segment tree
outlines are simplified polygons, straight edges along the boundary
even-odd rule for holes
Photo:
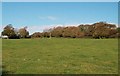
[[[52,28],[46,28],[45,30],[44,28],[42,35],[44,36],[42,37],[47,37],[51,38],[52,34],[51,35],[52,31]]]
[[[38,38],[42,37],[42,33],[38,32],[36,32],[32,34],[31,37],[34,38]]]
[[[115,34],[115,31],[114,30],[116,29],[116,26],[114,24],[109,24],[105,22],[99,22],[92,25],[94,26],[94,31],[93,31],[93,35],[92,35],[94,38],[109,38],[111,34]],[[113,31],[114,31],[114,32]]]
[[[120,27],[118,27],[117,30],[120,34]]]
[[[120,27],[119,27],[115,30],[117,30],[117,37],[120,38]]]
[[[78,38],[85,36],[84,35],[84,33],[80,31],[79,27],[76,27],[73,26],[69,27],[65,27],[62,34],[64,38],[65,37]]]
[[[43,37],[51,38],[50,37],[50,32],[44,32],[42,33]]]
[[[21,38],[27,38],[29,36],[29,32],[27,31],[27,27],[25,27],[20,29],[19,30],[19,34]]]
[[[10,38],[16,38],[18,36],[15,34],[14,27],[13,29],[12,24],[7,24],[9,25],[5,26],[3,32],[2,30],[2,35],[6,35]]]
[[[80,25],[78,26],[81,32],[83,32],[85,37],[89,37],[92,36],[94,30],[94,26],[93,25],[89,25],[88,24],[84,25]]]
[[[76,27],[74,26],[60,27],[61,26],[57,27],[56,27],[48,29],[44,29],[42,33],[43,36],[46,37],[52,37],[50,36],[55,37],[64,37],[77,38],[81,38],[86,37],[93,38],[91,37],[96,38],[114,38],[118,36],[120,36],[117,30],[120,30],[118,29],[120,28],[116,29],[116,25],[112,24],[109,24],[105,22],[98,22],[90,25],[88,24],[83,25],[83,24]],[[39,33],[36,33],[32,36],[39,37],[40,37]]]
[[[65,28],[61,27],[55,27],[57,28],[53,28],[51,31],[52,38],[53,37],[62,37],[63,29]]]

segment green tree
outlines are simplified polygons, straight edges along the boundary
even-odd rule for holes
[[[16,36],[14,29],[12,25],[13,24],[7,24],[9,25],[5,26],[3,32],[2,30],[2,35],[6,35],[10,38],[15,38]]]

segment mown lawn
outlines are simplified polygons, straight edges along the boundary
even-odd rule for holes
[[[76,39],[58,38],[52,38],[50,39],[44,38],[42,39],[4,39],[2,40],[3,64],[4,67],[3,70],[8,71],[10,72],[8,73],[23,74],[66,74],[114,74],[118,73],[118,40],[116,39]]]

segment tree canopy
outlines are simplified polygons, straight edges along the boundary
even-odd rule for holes
[[[6,35],[10,38],[31,38],[29,37],[35,38],[50,37],[56,37],[71,38],[99,38],[97,39],[102,38],[115,38],[120,37],[119,34],[120,27],[117,28],[115,24],[111,24],[104,22],[99,22],[95,23],[90,25],[91,24],[84,24],[86,25],[82,24],[77,26],[68,26],[64,27],[60,26],[47,29],[44,29],[43,32],[36,32],[31,35],[29,35],[29,30],[28,32],[27,27],[21,28],[17,31],[15,29],[12,25],[13,24],[7,24],[9,25],[5,26],[2,32],[2,35]]]

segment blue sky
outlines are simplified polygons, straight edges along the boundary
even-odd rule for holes
[[[101,21],[105,21],[109,23],[113,23],[118,24],[118,3],[116,2],[3,2],[2,5],[2,25],[4,26],[8,24],[12,24],[14,27],[19,28],[24,26],[28,26],[28,31],[29,29],[30,33],[41,31],[44,29],[51,27],[58,26],[76,25],[84,23],[84,24],[89,23],[93,23]]]
[[[120,0],[2,0],[2,2],[118,2]]]

